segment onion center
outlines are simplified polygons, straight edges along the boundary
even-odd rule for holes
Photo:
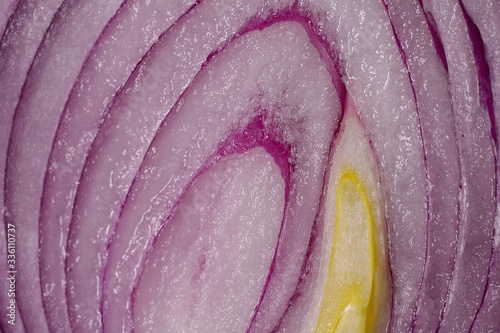
[[[320,272],[316,291],[318,306],[316,312],[315,332],[372,332],[384,331],[389,321],[391,285],[385,235],[385,220],[381,190],[376,161],[367,135],[355,112],[353,103],[348,101],[341,131],[335,143],[334,150],[330,160],[329,176],[325,198],[325,206],[324,229]]]

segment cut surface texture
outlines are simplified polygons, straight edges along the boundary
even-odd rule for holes
[[[193,2],[173,1],[175,2],[155,2],[148,6],[144,3],[126,2],[105,28],[85,62],[63,111],[49,159],[41,205],[40,228],[40,275],[42,288],[44,295],[44,305],[49,326],[68,331],[70,326],[66,301],[64,260],[66,256],[66,247],[61,245],[66,244],[72,215],[73,206],[66,203],[74,202],[86,158],[103,121],[112,104],[113,96],[119,92],[119,87],[123,85],[137,64],[163,31],[171,26],[188,8]],[[151,22],[150,29],[139,29],[148,18]]]
[[[371,325],[367,324],[367,319],[373,321],[374,312],[368,312],[368,307],[371,300],[374,278],[375,252],[373,234],[373,224],[372,209],[363,185],[358,178],[356,172],[351,169],[345,169],[341,177],[336,194],[336,208],[334,237],[329,267],[329,271],[319,319],[316,332],[325,332],[333,330],[340,332],[346,331],[350,327],[356,332],[364,332],[371,329]]]
[[[454,259],[457,243],[456,235],[458,230],[460,171],[459,155],[455,130],[453,110],[449,92],[447,71],[436,50],[437,46],[434,41],[424,13],[418,0],[402,1],[386,0],[388,11],[406,63],[412,83],[418,110],[424,147],[428,197],[427,248],[424,274],[420,288],[414,316],[413,326],[416,332],[429,332],[437,330],[440,320],[440,316],[445,306],[446,296],[454,265]]]
[[[443,332],[465,332],[470,331],[484,297],[492,252],[492,238],[495,216],[496,164],[494,152],[495,150],[492,126],[493,114],[490,116],[487,106],[481,102],[481,89],[479,71],[479,63],[474,51],[474,45],[467,23],[467,18],[463,12],[459,1],[445,2],[430,0],[423,3],[428,16],[434,17],[437,29],[441,38],[446,55],[451,98],[460,159],[461,180],[459,197],[460,201],[457,240],[454,268],[439,329]]]
[[[0,270],[15,269],[15,283],[0,278],[0,308],[16,305],[0,318],[0,331],[7,333],[92,332],[98,333],[169,332],[304,333],[359,332],[421,333],[434,332],[500,332],[500,21],[500,1],[487,0],[0,0],[0,129],[0,226]]]
[[[498,127],[500,120],[500,22],[497,15],[500,11],[500,2],[493,0],[482,1],[464,0],[462,2],[467,13],[479,31],[480,36],[474,36],[476,43],[482,44],[483,50],[474,49],[478,57],[484,56],[487,63],[486,67],[490,78],[480,75],[480,84],[491,84],[491,95],[492,99],[491,104],[495,122],[492,135],[496,134],[496,147],[497,151],[496,158],[496,205],[495,230],[493,240],[493,252],[490,264],[485,295],[472,328],[472,332],[493,332],[500,331],[500,219],[500,174],[499,153],[500,131]]]
[[[311,13],[311,17],[319,17],[315,21],[340,58],[342,79],[356,104],[359,116],[371,140],[378,162],[381,181],[384,185],[385,213],[391,251],[389,251],[394,294],[394,303],[392,313],[391,330],[395,332],[406,332],[411,330],[415,307],[424,272],[427,240],[427,205],[428,199],[424,153],[419,119],[413,89],[396,41],[393,28],[389,20],[384,4],[377,0],[352,1],[348,0],[321,0],[310,2],[306,11]],[[349,12],[357,19],[346,19]]]
[[[279,168],[271,156],[261,146],[242,154],[234,154],[221,160],[209,170],[199,176],[184,195],[168,225],[164,228],[146,262],[135,294],[134,311],[135,332],[245,332],[249,327],[270,271],[283,218],[285,199],[285,184]]]
[[[63,2],[54,15],[32,62],[28,60],[35,50],[32,45],[25,45],[28,55],[22,55],[21,69],[14,65],[13,70],[7,71],[7,75],[25,75],[25,70],[29,68],[15,111],[7,157],[9,161],[5,170],[6,212],[6,222],[17,225],[18,242],[25,245],[17,251],[17,268],[27,273],[18,275],[17,280],[18,290],[16,294],[20,315],[32,317],[25,324],[26,330],[32,332],[46,332],[57,328],[48,326],[44,309],[39,274],[39,261],[38,256],[40,203],[48,160],[60,117],[77,76],[84,62],[103,29],[122,3],[122,0],[105,1]],[[36,26],[34,36],[30,36],[29,22],[27,29],[28,33],[24,37],[33,38],[35,43],[44,31],[48,17],[54,7],[52,2],[45,12],[41,9],[41,23]],[[17,77],[12,91],[16,97],[20,86]],[[69,330],[70,326],[66,320],[59,329]],[[8,111],[14,104],[8,97],[7,101]],[[29,4],[27,13],[37,11]]]
[[[9,20],[5,22],[7,24],[0,45],[0,170],[4,170],[0,174],[0,224],[4,226],[4,205],[7,199],[4,195],[7,160],[7,154],[9,147],[9,138],[11,134],[13,121],[15,112],[27,74],[37,50],[50,23],[56,11],[62,0],[42,1],[19,1],[17,8],[12,8],[12,12]],[[3,268],[7,264],[6,259],[5,245],[6,240],[5,229],[0,230],[2,242],[0,253],[0,264]],[[18,320],[17,325],[10,327],[12,332],[20,332],[24,331],[22,320],[18,308],[17,315]],[[8,306],[7,292],[2,292],[0,296],[0,304],[3,309]],[[6,316],[0,316],[1,327],[8,327]],[[6,280],[0,280],[0,289],[8,291]],[[10,1],[3,1],[1,6],[7,5]],[[43,10],[37,10],[43,5]],[[36,209],[31,206],[29,210]]]
[[[324,206],[324,218],[323,239],[321,247],[321,259],[315,295],[304,331],[325,332],[382,332],[388,328],[392,298],[387,246],[384,209],[380,182],[372,147],[356,114],[351,100],[348,100],[341,129],[336,139],[330,161]]]
[[[110,130],[94,146],[95,154],[89,155],[88,170],[99,168],[99,173],[84,172],[75,201],[72,225],[68,240],[67,278],[68,304],[75,324],[84,326],[92,320],[97,321],[101,310],[104,331],[129,331],[133,328],[132,295],[147,253],[158,233],[170,221],[173,212],[186,188],[215,160],[223,156],[261,145],[271,152],[279,165],[287,186],[287,201],[272,270],[265,288],[265,294],[257,305],[257,312],[263,312],[261,321],[272,328],[278,324],[297,285],[321,195],[329,148],[339,115],[340,107],[335,89],[325,65],[301,24],[294,22],[282,22],[261,30],[253,31],[243,35],[213,57],[182,96],[163,122],[152,119],[151,109],[145,107],[146,118],[135,108],[119,108],[108,120]],[[156,122],[161,125],[155,134],[145,122]],[[115,165],[120,156],[130,156],[130,163]],[[83,246],[89,252],[85,258],[78,255]],[[114,134],[132,127],[119,139]],[[165,108],[160,100],[155,108]],[[141,166],[136,176],[133,167]],[[88,280],[89,271],[96,278]],[[154,141],[149,146],[149,140],[156,134]],[[254,319],[250,326],[259,325]]]

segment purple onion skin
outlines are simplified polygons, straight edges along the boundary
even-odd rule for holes
[[[16,227],[16,326],[1,312],[0,323],[3,332],[45,332],[134,330],[130,311],[137,275],[130,290],[121,292],[129,307],[111,302],[113,274],[125,278],[142,271],[146,255],[153,250],[156,238],[168,221],[167,207],[174,209],[195,178],[222,156],[242,153],[256,146],[264,147],[279,165],[285,184],[284,220],[265,287],[249,323],[242,331],[279,332],[285,315],[306,316],[309,308],[287,311],[302,303],[301,292],[315,287],[318,251],[310,250],[317,241],[315,219],[320,218],[320,192],[329,149],[340,122],[345,91],[351,95],[371,141],[380,172],[385,204],[393,293],[389,332],[495,332],[500,330],[500,248],[499,186],[500,48],[500,5],[497,0],[415,1],[372,0],[248,1],[213,0],[157,2],[123,1],[6,0],[0,6],[0,207],[4,228],[0,232],[0,269],[7,271],[7,235]],[[305,111],[282,97],[273,111],[255,123],[243,121],[257,110],[271,107],[257,94],[242,107],[230,130],[212,130],[229,118],[230,110],[211,128],[210,121],[218,118],[200,110],[198,129],[218,148],[204,155],[189,147],[189,138],[177,146],[175,140],[194,123],[186,106],[195,103],[194,91],[204,91],[197,84],[211,79],[210,70],[231,66],[223,51],[232,49],[248,33],[263,32],[285,22],[298,29],[310,44],[304,56],[296,46],[289,51],[305,58],[313,52],[329,79],[329,101]],[[8,281],[0,278],[0,307],[5,310],[11,300]],[[143,209],[148,222],[130,234],[135,225],[133,210]],[[171,175],[186,180],[170,183],[164,168],[170,163],[183,166]],[[232,79],[244,80],[244,63],[235,69]],[[135,204],[147,193],[157,204]],[[294,122],[280,122],[279,117],[301,114]],[[170,145],[177,153],[163,156],[158,151]],[[322,133],[320,141],[313,139],[314,125]],[[137,259],[132,265],[121,259],[124,254]],[[214,87],[205,94],[216,94],[223,89]],[[283,97],[295,90],[283,87]],[[151,174],[156,183],[144,181]],[[295,108],[304,113],[285,113]]]

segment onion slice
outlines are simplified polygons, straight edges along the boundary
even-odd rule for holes
[[[99,330],[102,325],[100,312],[101,292],[100,284],[106,259],[107,245],[123,203],[148,147],[163,119],[210,55],[225,44],[229,30],[233,36],[253,16],[263,11],[258,3],[251,9],[237,6],[231,1],[218,3],[202,2],[181,18],[173,28],[168,30],[145,57],[116,97],[88,155],[79,183],[68,240],[68,257],[66,261],[67,294],[70,310],[69,314],[73,329],[82,329]],[[197,46],[194,53],[192,43],[186,43],[187,40],[204,40],[204,46]],[[89,260],[74,264],[83,248]],[[90,271],[97,279],[86,279]],[[103,182],[109,184],[110,180],[114,186],[102,186]],[[223,20],[225,16],[232,19]],[[186,57],[187,53],[194,57]],[[79,285],[76,289],[71,285]]]
[[[19,0],[6,0],[1,3],[0,4],[0,36],[2,36],[7,25],[10,17],[14,11],[17,5]]]
[[[437,52],[438,48],[435,44],[424,13],[417,0],[401,2],[386,0],[390,18],[401,47],[411,80],[416,99],[424,146],[426,168],[428,197],[427,251],[424,274],[418,298],[413,326],[415,330],[423,332],[436,331],[438,327],[454,265],[454,255],[457,245],[456,236],[458,228],[458,191],[460,183],[460,172],[458,152],[456,140],[453,111],[448,90],[448,74]]]
[[[87,55],[104,27],[120,5],[121,0],[112,0],[104,4],[98,1],[76,2],[65,2],[58,10],[38,51],[23,88],[23,92],[17,106],[11,134],[6,172],[6,222],[17,225],[18,241],[24,245],[17,251],[17,267],[24,273],[17,276],[18,291],[16,295],[21,316],[27,316],[30,320],[23,320],[27,331],[47,332],[48,328],[43,310],[42,293],[40,286],[38,257],[40,201],[42,196],[44,176],[57,125],[65,103],[77,76]],[[83,23],[92,22],[89,26]]]
[[[4,226],[16,225],[16,327],[0,318],[3,332],[124,331],[159,329],[177,331],[196,326],[199,330],[261,332],[310,331],[347,323],[348,316],[362,328],[365,322],[386,331],[494,331],[500,329],[500,206],[499,122],[500,117],[499,4],[493,0],[409,0],[403,3],[392,0],[318,0],[304,1],[184,0],[162,1],[122,0],[101,1],[5,0],[0,6],[0,165],[0,209]],[[330,254],[341,262],[347,257],[331,245],[368,247],[375,224],[381,231],[387,225],[387,249],[393,298],[380,300],[380,321],[372,321],[366,311],[374,290],[390,295],[390,287],[375,288],[375,263],[375,251],[352,251],[366,266],[355,275],[361,298],[330,313],[327,294],[348,280],[331,278],[340,264],[326,267]],[[351,134],[368,144],[357,150],[370,151],[370,182],[359,169],[351,168],[328,187],[329,168],[358,155],[340,154],[338,144]],[[336,208],[343,213],[335,241],[331,201],[332,187],[340,200]],[[236,290],[227,284],[231,265],[252,268],[251,279],[235,271]],[[13,301],[7,280],[0,281],[0,307]],[[0,267],[7,268],[6,230],[0,230]],[[234,211],[244,209],[248,224],[229,227],[227,215],[241,221]],[[266,248],[259,264],[248,260],[255,244]],[[360,231],[359,243],[343,237],[355,224]],[[205,194],[215,174],[218,196]],[[377,202],[377,222],[371,218],[370,202]],[[255,208],[268,190],[273,199]],[[358,220],[351,222],[349,213],[358,209]],[[189,280],[176,279],[182,271],[189,272]],[[176,309],[167,293],[183,304]],[[345,124],[333,142],[341,117]],[[211,229],[210,218],[217,222],[218,234]],[[219,250],[224,242],[232,249],[229,253]],[[211,300],[223,304],[221,308],[207,306]],[[351,272],[355,264],[341,266]],[[243,301],[231,299],[237,292]],[[355,117],[359,128],[350,127]]]
[[[137,1],[131,1],[123,4],[101,35],[86,61],[64,109],[54,141],[46,175],[40,217],[40,269],[44,308],[50,328],[71,331],[66,301],[65,284],[65,263],[67,237],[78,183],[86,158],[102,122],[120,86],[123,86],[133,69],[162,33],[167,29],[188,9],[192,2],[156,2],[148,6]],[[150,31],[142,28],[144,22],[152,20]]]
[[[429,11],[436,21],[437,29],[443,43],[449,72],[450,91],[455,115],[455,123],[461,167],[460,214],[457,251],[455,259],[455,265],[440,328],[445,331],[466,331],[470,329],[483,297],[491,254],[491,239],[494,219],[495,199],[495,166],[492,125],[488,111],[481,103],[477,62],[464,15],[458,2],[440,2],[430,1],[424,4],[424,9]],[[472,64],[464,67],[463,63]]]
[[[54,14],[62,0],[42,1],[25,2],[20,0],[16,8],[12,8],[12,12],[2,35],[0,46],[0,111],[0,159],[0,205],[0,225],[5,225],[5,196],[5,172],[7,160],[7,154],[15,110],[29,69],[40,43],[51,21]],[[5,229],[0,230],[0,267],[7,267],[6,240]],[[5,291],[0,294],[0,307],[7,308],[9,300],[7,296],[9,287],[3,278],[0,282],[0,289]],[[12,327],[13,331],[20,332],[24,330],[21,317],[17,308],[16,319],[17,325]],[[0,316],[1,327],[8,327],[7,316]],[[10,1],[5,1],[1,3],[7,5]],[[0,31],[4,30],[0,26]]]
[[[286,300],[291,297],[297,285],[301,262],[306,251],[312,224],[318,205],[327,153],[338,108],[335,91],[324,65],[300,24],[291,22],[274,25],[261,31],[248,33],[236,40],[210,61],[167,118],[155,138],[136,178],[122,212],[109,252],[109,259],[104,280],[104,328],[111,331],[130,329],[130,296],[136,283],[148,249],[165,221],[169,219],[184,190],[198,173],[205,169],[207,161],[240,147],[250,146],[268,138],[279,143],[286,166],[284,177],[289,177],[288,196],[279,244],[265,295],[271,294],[276,302],[271,305],[282,308],[266,309],[261,303],[257,310],[265,312],[267,322],[276,324],[285,310]],[[293,244],[294,251],[285,249]],[[190,127],[183,126],[189,119]],[[299,81],[307,84],[295,85]],[[298,177],[308,180],[300,182]]]
[[[480,33],[481,40],[484,45],[484,56],[488,65],[492,97],[492,105],[495,121],[494,133],[496,133],[496,157],[497,161],[496,188],[496,198],[497,204],[495,222],[495,230],[492,238],[493,252],[488,275],[485,295],[472,327],[472,332],[500,331],[500,290],[500,202],[499,187],[500,177],[499,152],[500,132],[498,126],[500,122],[500,57],[497,56],[500,54],[500,22],[497,18],[500,11],[500,3],[493,1],[477,1],[463,0],[462,2],[467,12],[470,16]]]
[[[231,332],[243,332],[249,327],[263,291],[271,268],[285,209],[285,183],[280,170],[270,154],[262,147],[256,147],[242,154],[235,153],[222,159],[198,177],[184,194],[172,217],[159,235],[144,265],[134,298],[134,332],[160,331],[165,332],[198,331]]]
[[[300,331],[305,332],[342,331],[349,327],[355,331],[382,332],[388,330],[391,313],[392,291],[387,245],[387,232],[385,223],[384,204],[377,163],[372,147],[355,111],[354,101],[347,95],[341,128],[335,140],[330,157],[328,171],[323,198],[324,211],[317,223],[323,225],[322,232],[318,234],[319,241],[312,245],[320,248],[320,261],[317,268],[311,266],[311,270],[319,269],[317,281],[310,280],[308,289],[314,289],[311,302],[307,307],[293,311],[295,317],[306,318]],[[280,331],[285,332],[292,327],[285,321],[280,327]],[[296,313],[300,311],[308,315]],[[288,316],[288,320],[296,321]]]
[[[390,329],[396,332],[405,332],[411,329],[413,314],[424,270],[427,235],[427,196],[423,146],[418,115],[413,92],[384,4],[379,1],[365,1],[363,2],[340,1],[315,1],[303,9],[318,22],[317,29],[332,47],[329,51],[339,55],[340,72],[347,89],[354,100],[362,122],[369,136],[379,162],[381,182],[384,187],[386,202],[386,222],[388,227],[391,269],[393,276],[394,299],[391,325]],[[349,15],[357,15],[355,20],[349,19]]]

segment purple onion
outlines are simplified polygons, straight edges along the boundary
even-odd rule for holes
[[[304,332],[302,325],[312,307],[310,300],[317,284],[324,218],[322,208],[331,156],[349,97],[355,106],[377,163],[383,197],[393,298],[387,331],[494,332],[500,330],[499,269],[498,156],[500,101],[500,5],[494,0],[410,0],[403,3],[391,0],[231,1],[100,1],[10,0],[0,6],[0,128],[1,194],[0,265],[9,279],[0,279],[1,329],[5,332],[94,332],[145,331],[160,320],[172,323],[166,331],[271,332]],[[9,257],[12,246],[15,232],[15,257]]]

